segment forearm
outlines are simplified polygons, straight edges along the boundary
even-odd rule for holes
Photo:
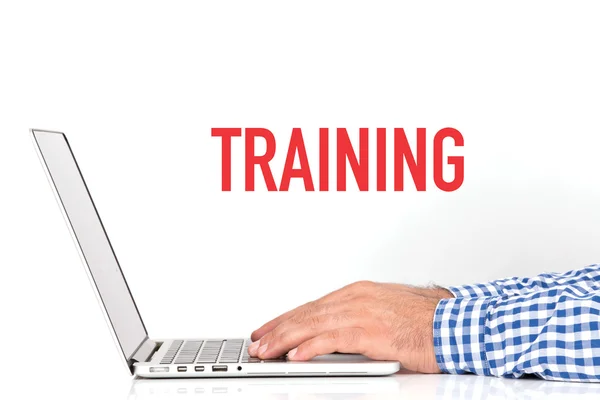
[[[524,295],[529,293],[557,288],[562,288],[577,285],[585,288],[589,288],[600,283],[600,265],[595,264],[583,268],[562,273],[546,273],[527,278],[522,278],[514,277],[491,281],[491,282],[448,287],[448,290],[452,293],[454,297],[491,297],[507,295]]]
[[[462,374],[466,373],[510,377],[519,377],[525,374],[534,374],[548,380],[600,381],[600,283],[593,285],[575,285],[531,292],[523,295],[508,295],[492,297],[446,299],[439,302],[434,319],[434,344],[438,365],[443,372]]]

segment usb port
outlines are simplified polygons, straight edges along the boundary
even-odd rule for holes
[[[195,366],[195,371],[198,372],[203,372],[205,368],[203,367],[205,366]]]
[[[187,367],[185,366],[178,366],[177,369],[178,372],[185,372],[187,371]]]
[[[228,367],[226,366],[228,365],[216,365],[212,366],[212,371],[215,372],[227,372]]]

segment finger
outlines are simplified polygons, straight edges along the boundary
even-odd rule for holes
[[[296,313],[313,304],[322,304],[324,303],[342,299],[346,297],[350,297],[355,289],[360,289],[371,284],[371,282],[356,282],[332,292],[314,301],[305,304],[283,314],[265,324],[251,334],[252,341],[256,341],[261,339],[265,335],[279,325],[279,324],[288,319]]]
[[[259,349],[261,345],[260,340],[263,336],[280,324],[280,322],[286,320],[297,311],[300,307],[289,311],[272,320],[265,324],[260,328],[255,331],[251,334],[251,339],[253,342],[248,348],[248,354],[253,357],[256,357]]]
[[[308,316],[301,320],[293,318],[283,323],[261,340],[261,347],[257,353],[257,356],[264,359],[275,358],[285,354],[302,343],[325,332],[337,329],[359,327],[366,323],[363,319],[359,318],[351,311],[343,311],[341,312],[315,314]]]
[[[278,324],[263,335],[256,341],[249,346],[248,351],[249,355],[254,357],[258,356],[259,351],[263,352],[265,348],[264,345],[269,339],[274,329],[292,318],[298,318],[298,316],[305,315],[309,313],[313,309],[318,308],[316,307],[322,308],[322,306],[316,306],[314,302],[309,302],[304,305],[297,308],[289,312],[284,314],[271,322]]]
[[[283,321],[288,319],[292,315],[299,309],[305,305],[296,308],[285,313],[266,323],[256,330],[251,334],[251,341],[257,341],[277,326]]]
[[[262,336],[256,344],[263,344],[267,341],[272,337],[274,331],[276,330],[282,325],[290,321],[300,322],[307,317],[313,315],[318,315],[326,313],[327,311],[331,309],[331,303],[326,303],[320,304],[316,301],[310,302],[291,311],[289,315],[284,318],[278,318],[278,325]]]
[[[317,356],[321,355],[330,354],[335,352],[346,353],[364,353],[366,339],[364,330],[360,328],[345,328],[332,330],[321,334],[301,344],[296,348],[292,349],[288,354],[288,359],[294,361],[307,361]]]

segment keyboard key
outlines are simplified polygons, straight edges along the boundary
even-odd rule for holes
[[[197,341],[191,340],[193,341],[186,341],[181,348],[174,363],[177,364],[188,364],[193,363],[204,341]]]
[[[228,363],[237,363],[242,353],[242,350],[244,346],[245,340],[241,339],[228,339],[230,340],[225,340],[223,346],[223,350],[219,359],[219,362]]]
[[[161,364],[170,364],[172,363],[175,356],[179,350],[183,343],[183,341],[181,340],[176,340],[171,343],[171,344],[160,363]]]
[[[205,363],[207,364],[216,363],[220,352],[223,345],[224,341],[206,341],[203,348],[200,351],[196,363]]]

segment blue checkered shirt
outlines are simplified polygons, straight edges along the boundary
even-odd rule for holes
[[[548,273],[529,278],[509,278],[486,283],[447,288],[454,294],[455,298],[441,300],[436,309],[434,320],[434,343],[437,362],[443,372],[460,374],[467,373],[515,378],[531,374],[550,380],[564,380],[600,383],[600,265],[592,265],[585,268],[564,273]]]

